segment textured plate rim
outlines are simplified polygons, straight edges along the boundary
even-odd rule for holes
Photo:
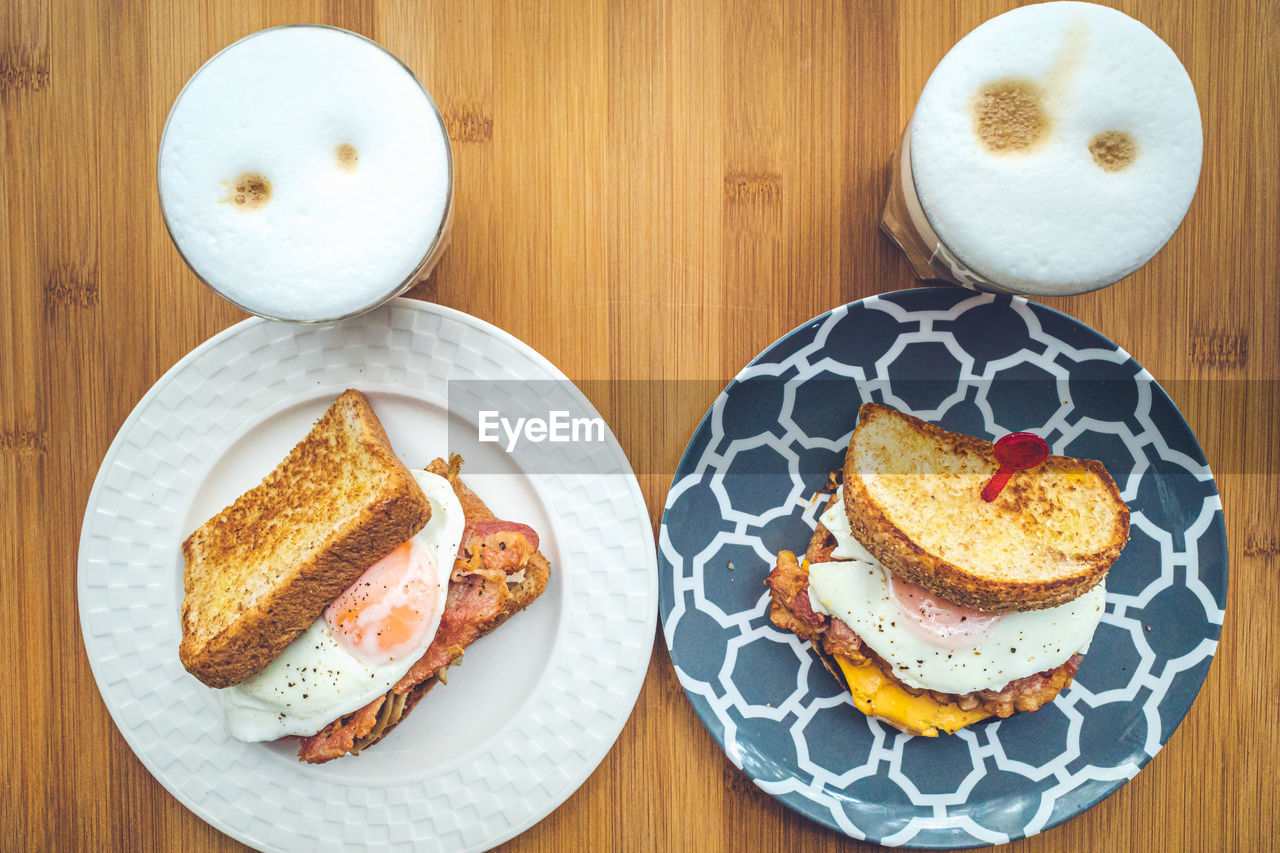
[[[162,374],[132,408],[111,441],[99,465],[83,511],[77,550],[77,612],[81,641],[94,680],[95,690],[116,728],[148,773],[189,811],[219,831],[257,850],[275,849],[268,841],[248,834],[221,815],[182,794],[138,741],[136,732],[120,723],[118,709],[103,687],[102,661],[88,634],[86,590],[86,543],[91,535],[92,510],[98,505],[108,464],[114,461],[147,409],[180,374],[217,346],[264,324],[283,325],[262,317],[248,317],[217,333],[197,345]],[[466,849],[496,846],[517,836],[546,818],[587,781],[612,749],[637,703],[651,659],[658,606],[657,546],[650,526],[648,509],[633,470],[610,428],[606,430],[626,479],[627,501],[636,512],[641,531],[640,541],[647,546],[639,557],[647,573],[642,616],[627,619],[635,627],[642,651],[635,661],[628,661],[634,672],[626,683],[616,685],[618,698],[608,729],[568,781],[554,789],[526,820],[511,825],[502,833],[466,843]],[[589,412],[595,412],[594,406],[557,366],[522,340],[492,324],[457,309],[405,297],[395,297],[383,307],[351,322],[402,309],[437,315],[445,320],[456,322],[514,348],[547,374],[544,378],[569,383],[571,392]],[[330,323],[293,326],[301,333],[341,325]],[[553,647],[561,642],[562,629],[557,629]],[[543,488],[534,484],[540,496]]]

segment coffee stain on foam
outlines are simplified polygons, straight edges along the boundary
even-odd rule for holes
[[[1052,125],[1044,108],[1044,96],[1039,85],[1027,78],[1004,78],[985,85],[976,95],[971,107],[974,123],[974,132],[985,149],[992,154],[1008,154],[1029,152],[1039,146],[1050,133]]]
[[[231,181],[222,181],[227,190],[227,195],[220,199],[220,203],[232,204],[242,211],[258,210],[266,206],[272,198],[273,188],[269,179],[257,172],[244,172]]]
[[[1055,106],[1058,112],[1064,111],[1078,69],[1083,60],[1089,46],[1089,26],[1083,15],[1076,14],[1066,33],[1057,60],[1045,78],[1045,85],[1049,98],[1060,102]],[[1114,129],[1104,129],[1092,135],[1087,147],[1093,162],[1105,172],[1118,173],[1130,167],[1139,156],[1140,148],[1135,138],[1126,131]]]
[[[1053,64],[1041,79],[1009,76],[987,82],[975,92],[970,104],[974,134],[989,153],[1000,155],[1027,154],[1041,147],[1052,137],[1056,123],[1055,115],[1063,112],[1072,81],[1086,53],[1089,39],[1089,28],[1084,16],[1077,13],[1066,31]]]
[[[1051,100],[1064,97],[1070,88],[1077,71],[1086,53],[1089,42],[1089,26],[1083,14],[1077,14],[1073,18],[1063,38],[1056,60],[1043,79],[1042,84],[1047,96]]]
[[[1132,165],[1138,154],[1137,144],[1128,132],[1114,130],[1108,130],[1093,136],[1090,141],[1088,147],[1094,162],[1105,171],[1112,172],[1122,171]]]
[[[358,170],[359,160],[358,152],[355,147],[348,143],[344,143],[336,147],[335,152],[335,157],[338,168],[342,171],[349,173],[353,173]]]

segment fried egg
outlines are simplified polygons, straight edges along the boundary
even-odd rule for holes
[[[462,507],[446,478],[424,471],[412,472],[431,505],[431,519],[419,533],[372,566],[278,657],[255,676],[220,692],[226,729],[241,741],[265,741],[289,735],[309,736],[343,715],[356,711],[394,686],[428,648],[437,631],[445,606],[449,577],[464,533],[465,519]]]
[[[1101,583],[1071,602],[1040,610],[1002,613],[978,611],[941,599],[922,587],[895,577],[852,536],[840,493],[835,504],[820,519],[839,543],[832,555],[843,559],[809,565],[810,599],[814,611],[838,618],[854,631],[871,650],[889,664],[894,675],[910,687],[954,694],[1000,689],[1013,680],[1055,668],[1078,652],[1085,652],[1104,611],[1105,589]]]

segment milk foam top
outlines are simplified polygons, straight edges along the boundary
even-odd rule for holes
[[[1148,261],[1173,234],[1188,209],[1198,181],[1202,150],[1200,116],[1192,83],[1173,51],[1146,26],[1113,9],[1087,3],[1057,2],[1019,8],[985,22],[956,44],[934,70],[919,100],[909,131],[910,164],[921,205],[937,236],[966,266],[995,282],[1030,294],[1078,293],[1114,282]]]
[[[198,275],[224,296],[249,312],[280,319],[312,321],[345,317],[377,304],[410,284],[410,277],[444,245],[452,190],[451,156],[444,124],[434,103],[412,74],[383,48],[353,33],[326,27],[299,26],[260,31],[230,46],[209,60],[189,81],[172,108],[162,140],[158,167],[161,204],[175,244]]]

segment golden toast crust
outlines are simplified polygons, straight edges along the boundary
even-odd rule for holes
[[[342,393],[290,454],[261,482],[192,533],[182,545],[185,566],[180,659],[187,670],[209,687],[229,687],[261,671],[316,619],[328,605],[372,565],[422,529],[430,518],[430,504],[405,465],[395,455],[383,428],[363,394],[350,389]]]
[[[1101,581],[1129,539],[1129,513],[1114,482],[1101,462],[1052,455],[1037,469],[1016,473],[999,497],[989,504],[980,498],[981,487],[997,470],[991,442],[951,432],[878,403],[863,404],[843,469],[844,507],[856,538],[891,571],[958,603],[988,611],[1032,610],[1055,606],[1074,599]]]

